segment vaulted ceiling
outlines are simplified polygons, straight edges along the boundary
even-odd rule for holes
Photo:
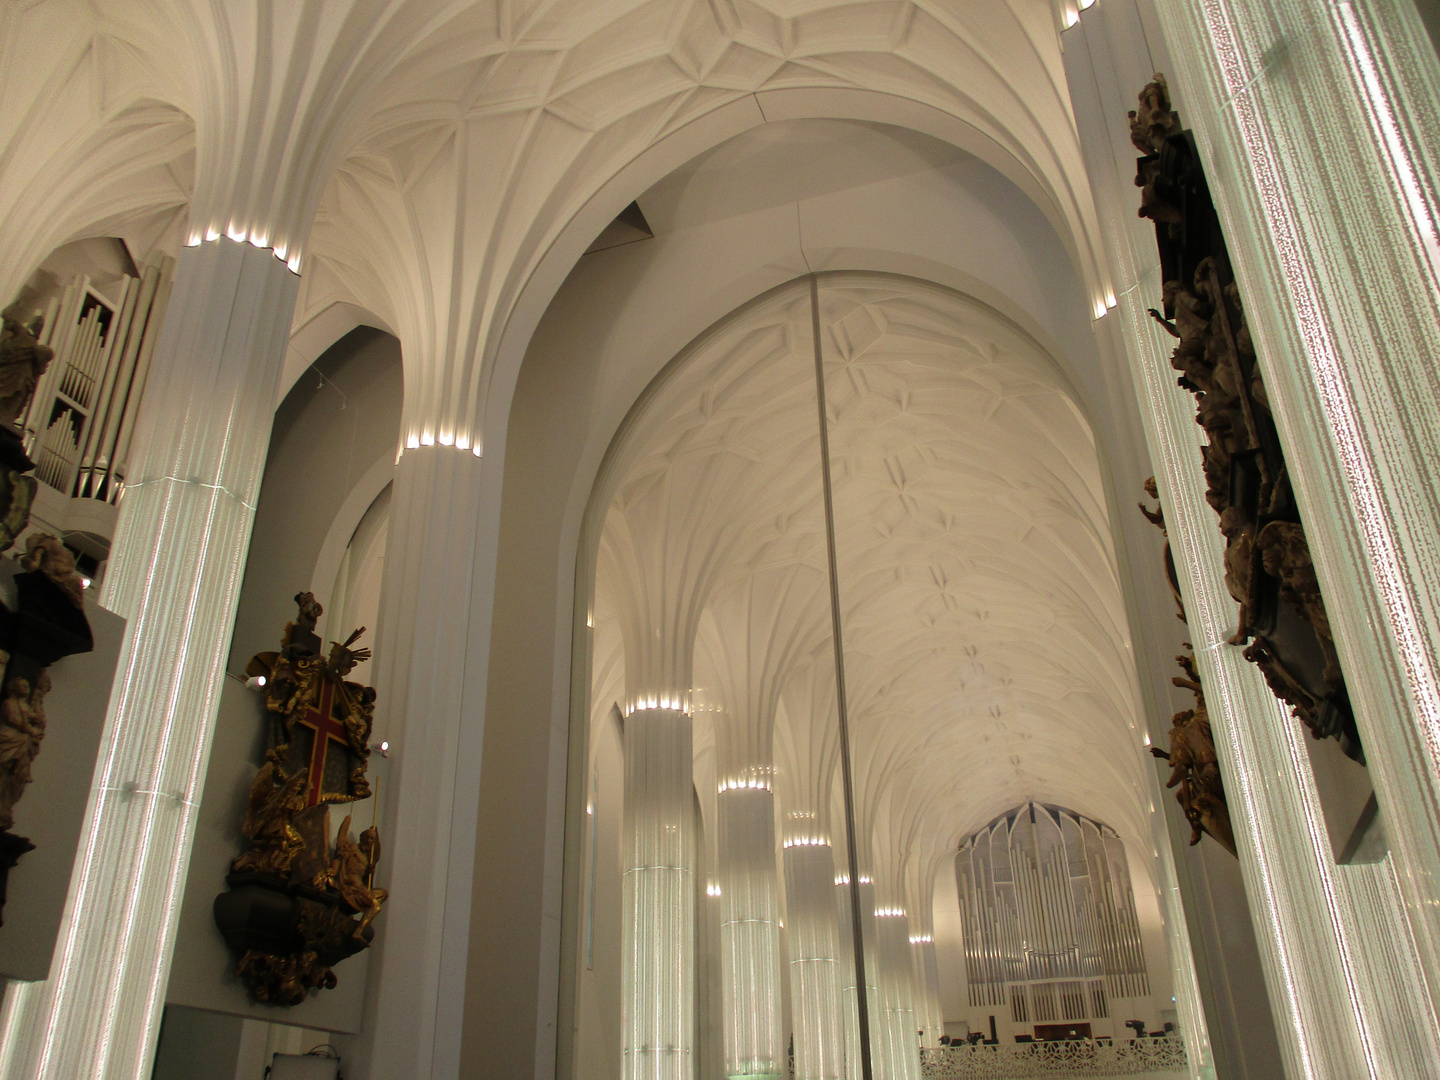
[[[863,860],[893,882],[933,872],[933,863],[969,832],[1026,799],[1061,802],[1145,842],[1148,799],[1128,634],[1093,438],[1052,363],[1034,341],[984,306],[933,285],[881,274],[834,274],[818,279],[846,677]],[[700,339],[664,377],[626,438],[623,472],[605,529],[598,579],[597,709],[624,702],[625,665],[657,629],[674,650],[694,641],[693,681],[702,723],[713,724],[719,779],[773,763],[784,810],[816,814],[832,835],[835,755],[832,648],[809,287],[803,279],[748,306]]]
[[[282,250],[304,276],[297,327],[336,303],[354,304],[397,332],[405,352],[407,436],[478,445],[502,336],[521,295],[550,256],[573,260],[614,213],[680,161],[641,161],[649,151],[671,143],[686,157],[747,126],[797,115],[848,115],[927,128],[989,161],[1023,188],[1050,218],[1093,292],[1104,288],[1096,269],[1097,232],[1061,70],[1056,8],[1047,0],[962,4],[936,0],[336,0],[322,4],[200,3],[178,0],[122,5],[80,0],[38,0],[11,5],[1,32],[0,219],[35,223],[0,237],[0,293],[10,296],[53,247],[83,236],[118,233],[145,249],[226,234]]]

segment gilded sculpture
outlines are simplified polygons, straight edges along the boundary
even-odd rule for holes
[[[373,826],[363,831],[357,841],[350,836],[351,817],[347,815],[341,825],[336,839],[335,858],[315,883],[317,887],[334,887],[350,906],[361,912],[362,917],[353,934],[357,940],[364,940],[363,934],[377,915],[388,896],[388,891],[374,887],[373,881],[380,854],[380,842],[378,832]]]
[[[296,595],[297,617],[284,628],[281,651],[255,655],[246,670],[262,693],[270,733],[264,761],[252,784],[241,830],[248,848],[233,860],[227,880],[230,889],[215,899],[216,924],[238,955],[236,972],[256,1000],[281,1005],[297,1005],[314,991],[338,985],[332,966],[368,946],[374,936],[373,924],[389,894],[374,882],[381,844],[374,824],[354,840],[348,815],[331,841],[328,806],[370,798],[367,772],[375,690],[345,678],[370,656],[369,649],[355,646],[363,627],[322,654],[315,628],[324,609],[310,592]]]

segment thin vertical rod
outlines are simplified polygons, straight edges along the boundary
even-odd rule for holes
[[[860,887],[849,732],[836,544],[828,436],[828,427],[818,299],[818,279],[813,273],[809,278],[813,345],[816,379],[816,397],[818,405],[823,498],[825,516],[839,732],[848,856],[851,920],[856,973],[856,992],[862,1080],[873,1080]]]

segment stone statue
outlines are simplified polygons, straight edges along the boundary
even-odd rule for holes
[[[74,556],[57,537],[47,534],[32,533],[26,540],[26,550],[19,560],[25,571],[38,571],[55,584],[76,608],[83,610],[84,581],[76,570]]]
[[[1140,92],[1137,110],[1128,113],[1132,142],[1140,154],[1135,182],[1142,190],[1139,214],[1154,221],[1161,265],[1163,311],[1150,312],[1176,341],[1171,364],[1179,374],[1178,385],[1196,396],[1196,420],[1207,436],[1201,453],[1207,501],[1217,515],[1225,539],[1224,572],[1226,588],[1238,605],[1237,621],[1227,643],[1245,648],[1244,657],[1259,667],[1273,692],[1316,737],[1337,737],[1345,753],[1363,765],[1364,754],[1331,629],[1242,300],[1197,150],[1172,108],[1167,83],[1159,74]]]
[[[287,623],[282,634],[281,656],[294,659],[303,654],[319,653],[320,641],[314,630],[325,609],[310,591],[296,594],[293,598],[298,607],[296,620]]]
[[[1196,844],[1206,832],[1234,855],[1236,850],[1221,773],[1216,754],[1202,686],[1190,644],[1185,642],[1186,653],[1175,657],[1184,674],[1172,678],[1172,685],[1192,691],[1195,708],[1182,710],[1173,715],[1168,750],[1151,746],[1151,754],[1168,762],[1172,768],[1166,787],[1176,789],[1176,799],[1192,829],[1191,845]],[[1165,563],[1167,576],[1181,621],[1187,622],[1162,507],[1158,503],[1159,492],[1153,476],[1145,484],[1145,493],[1158,502],[1154,511],[1140,503],[1141,513],[1165,535]]]
[[[315,631],[318,620],[323,614],[324,610],[312,592],[307,591],[296,595],[294,599],[298,607],[298,612],[296,625],[312,633]]]
[[[18,435],[17,421],[29,404],[39,380],[53,358],[53,351],[47,346],[39,344],[36,337],[40,330],[40,322],[28,327],[7,316],[0,328],[0,424]]]
[[[0,830],[8,830],[14,825],[14,807],[23,795],[31,780],[31,765],[40,749],[46,726],[44,699],[52,686],[48,673],[42,668],[32,688],[30,680],[22,677],[11,678],[6,687],[5,697],[0,703]]]
[[[1195,708],[1178,711],[1172,718],[1168,752],[1152,747],[1152,754],[1167,760],[1172,769],[1166,788],[1177,788],[1176,798],[1192,828],[1191,845],[1198,843],[1203,833],[1208,833],[1232,853],[1236,853],[1235,841],[1201,684],[1191,654],[1182,654],[1175,658],[1185,674],[1173,678],[1172,683],[1178,687],[1191,690],[1195,698]]]

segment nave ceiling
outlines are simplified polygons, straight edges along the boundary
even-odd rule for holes
[[[819,288],[847,684],[859,826],[874,843],[860,852],[890,882],[924,896],[943,853],[1003,811],[1030,798],[1067,805],[1117,828],[1138,855],[1146,854],[1148,803],[1129,640],[1093,438],[1051,362],[1026,334],[974,302],[929,284],[881,274],[821,276]],[[839,837],[832,647],[808,285],[802,280],[774,291],[703,336],[670,372],[623,437],[627,449],[602,537],[596,588],[594,716],[633,709],[667,672],[693,680],[698,755],[712,754],[718,784],[751,782],[755,763],[773,760],[784,834]],[[625,671],[639,650],[645,675]],[[693,670],[682,654],[693,634]]]
[[[275,248],[302,270],[297,329],[341,303],[400,336],[406,361],[406,438],[479,449],[495,372],[518,366],[526,334],[568,267],[605,223],[640,191],[688,158],[745,128],[784,117],[828,115],[907,123],[974,152],[1022,187],[1050,219],[1095,296],[1106,288],[1095,269],[1096,228],[1060,65],[1055,11],[1046,0],[960,5],[938,2],[787,2],[783,0],[571,0],[530,3],[345,0],[306,5],[153,3],[104,4],[75,0],[15,4],[0,37],[4,55],[30,57],[0,84],[0,215],[42,225],[6,233],[1,290],[10,295],[54,246],[90,235],[125,235],[138,254],[225,234]],[[526,288],[538,290],[530,314],[515,315]]]

